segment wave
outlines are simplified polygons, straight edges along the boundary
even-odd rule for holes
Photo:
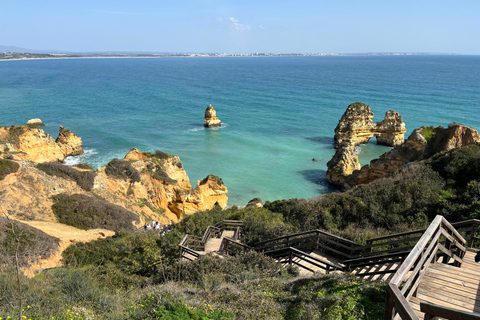
[[[222,123],[220,127],[205,128],[204,126],[197,126],[193,128],[187,130],[187,132],[194,132],[203,131],[208,129],[209,130],[219,130],[225,128],[229,126],[227,123]]]
[[[361,153],[362,149],[360,146],[355,146],[355,153],[357,156]]]
[[[92,148],[93,149],[84,149],[84,153],[80,155],[67,157],[64,161],[66,165],[72,166],[75,165],[88,162],[88,159],[93,156],[99,153],[96,149]]]

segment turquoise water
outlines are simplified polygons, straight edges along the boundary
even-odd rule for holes
[[[0,125],[24,124],[30,118],[41,118],[46,124],[45,130],[56,138],[59,125],[63,125],[82,137],[86,154],[73,159],[68,159],[68,163],[85,162],[95,167],[102,166],[113,158],[121,158],[133,147],[146,151],[160,150],[180,156],[193,185],[208,174],[219,175],[229,188],[229,205],[244,205],[254,197],[269,200],[298,197],[309,198],[332,191],[325,180],[326,163],[332,158],[334,129],[348,104],[359,101],[369,104],[375,113],[374,121],[381,121],[386,110],[397,110],[405,119],[408,135],[414,128],[424,125],[445,125],[454,121],[480,129],[480,56],[337,56],[332,57],[198,58],[114,59],[81,59],[14,61],[0,61]],[[213,105],[224,126],[218,129],[203,129],[204,110],[209,104]],[[359,148],[361,163],[365,163],[389,149],[370,143]]]

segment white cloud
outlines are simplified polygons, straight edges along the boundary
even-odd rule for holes
[[[230,29],[237,31],[249,31],[252,29],[251,26],[247,25],[240,24],[238,19],[236,19],[232,17],[230,17],[229,20],[229,25]]]

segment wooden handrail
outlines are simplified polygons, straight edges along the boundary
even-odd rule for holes
[[[290,257],[289,264],[292,264],[293,262],[291,258],[291,252],[296,257],[304,261],[326,270],[327,275],[331,269],[336,270],[345,271],[343,267],[339,265],[326,260],[321,259],[311,255],[307,253],[292,247],[283,248],[270,251],[265,253],[265,255],[272,256],[279,256],[275,254],[279,252],[281,257],[287,255]],[[297,265],[308,270],[313,271],[307,267],[302,265],[298,263],[294,263]],[[285,254],[281,254],[283,251]],[[314,261],[309,261],[309,259]]]
[[[387,287],[387,302],[386,315],[385,319],[393,319],[394,313],[393,311],[396,310],[400,316],[402,320],[419,320],[419,319],[414,310],[400,291],[396,285],[389,283]]]
[[[419,284],[430,264],[436,260],[438,250],[442,251],[446,255],[442,263],[448,263],[449,258],[453,258],[455,266],[460,266],[466,249],[463,245],[467,242],[448,221],[443,218],[443,216],[437,215],[410,253],[398,269],[389,283],[389,293],[387,296],[385,320],[391,320],[397,312],[404,320],[411,320],[409,313],[404,313],[408,308],[410,298],[416,295]],[[441,244],[440,237],[445,237],[445,245]],[[456,247],[456,253],[452,251],[452,247]],[[399,299],[398,290],[403,298]]]
[[[224,220],[217,223],[213,226],[212,225],[208,226],[204,233],[203,237],[191,235],[186,234],[179,244],[180,252],[180,258],[185,257],[183,252],[188,252],[189,249],[197,253],[196,258],[200,255],[197,251],[191,249],[204,249],[200,251],[204,251],[206,242],[212,237],[219,237],[222,232],[228,227],[236,227],[237,236],[239,233],[239,229],[245,225],[243,221],[231,220]],[[189,246],[194,247],[196,248],[189,248]]]

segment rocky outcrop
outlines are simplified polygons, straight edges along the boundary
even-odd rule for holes
[[[341,145],[346,142],[356,145],[366,143],[375,135],[376,129],[376,125],[373,121],[374,114],[369,106],[363,103],[358,102],[356,103],[350,104],[345,112],[342,116],[335,130],[335,134],[334,139]]]
[[[326,164],[328,168],[326,177],[329,183],[336,187],[341,189],[345,189],[349,186],[346,181],[347,177],[351,175],[355,170],[359,170],[361,167],[359,162],[358,157],[355,152],[355,144],[347,142],[342,142],[336,152],[332,159]]]
[[[107,165],[98,169],[93,180],[93,188],[85,190],[76,182],[73,173],[70,178],[64,174],[57,175],[50,175],[39,169],[35,163],[28,161],[16,161],[21,166],[17,171],[6,175],[0,182],[0,202],[4,211],[11,217],[21,220],[34,220],[58,222],[51,208],[54,202],[51,197],[59,194],[95,196],[136,213],[141,220],[136,225],[142,225],[150,218],[168,224],[181,220],[183,216],[202,210],[211,209],[215,206],[226,208],[228,200],[227,195],[228,191],[222,180],[214,175],[210,175],[197,182],[196,188],[192,189],[188,177],[178,156],[168,154],[158,151],[154,154],[141,152],[136,149],[132,149],[123,160],[116,159],[113,166]],[[71,171],[82,170],[70,167]],[[115,172],[115,166],[119,169]]]
[[[255,198],[251,200],[250,200],[246,206],[246,207],[250,207],[263,208],[263,204],[261,199],[259,198]]]
[[[73,132],[62,126],[60,126],[59,131],[59,135],[55,141],[62,151],[65,157],[79,155],[84,153],[82,146],[82,142],[81,138],[74,134]]]
[[[427,159],[440,152],[445,152],[457,148],[480,143],[480,136],[477,130],[457,123],[452,123],[447,128],[441,127],[422,127],[414,130],[407,140],[401,145],[384,154],[377,159],[372,160],[369,165],[363,166],[360,170],[356,170],[348,174],[333,176],[332,183],[342,189],[346,189],[356,185],[368,183],[380,178],[387,177],[407,164],[414,161],[418,161]],[[341,168],[342,168],[342,162],[336,160]],[[336,171],[341,170],[337,168]]]
[[[196,211],[210,209],[217,205],[223,208],[227,206],[228,199],[227,195],[228,191],[222,180],[216,176],[210,175],[206,178],[197,182],[196,188],[192,189],[189,179],[178,156],[158,151],[154,154],[133,149],[123,158],[140,174],[139,182],[133,182],[129,179],[120,179],[108,175],[104,167],[98,169],[98,176],[93,189],[108,201],[119,205],[123,201],[129,201],[135,203],[139,203],[158,211],[168,220],[164,223],[180,221],[184,215],[192,214]]]
[[[406,131],[404,122],[399,113],[391,110],[386,112],[384,120],[375,124],[373,120],[374,113],[368,105],[360,102],[356,102],[348,106],[335,129],[335,134],[334,139],[341,145],[344,141],[356,145],[367,143],[373,137],[377,137],[377,143],[393,146],[400,145],[404,140],[404,135]]]
[[[210,104],[205,111],[204,124],[204,126],[208,128],[211,127],[217,127],[221,126],[221,121],[216,116],[216,112],[212,105]]]
[[[31,119],[27,121],[26,125],[32,127],[34,127],[45,126],[45,125],[42,120],[38,118],[33,118],[35,119]]]
[[[395,111],[390,110],[386,112],[386,113],[383,121],[377,123],[376,134],[377,143],[390,146],[396,146],[401,145],[404,141],[404,135],[406,131],[405,124],[402,118],[399,113]]]
[[[8,157],[18,160],[22,160],[38,162],[58,161],[62,161],[68,156],[75,155],[83,153],[81,139],[63,127],[60,127],[60,133],[57,139],[58,143],[48,134],[41,129],[25,125],[27,126],[20,126],[0,127],[0,151],[3,157]]]
[[[326,177],[329,183],[342,189],[348,188],[349,184],[346,179],[355,171],[360,169],[360,164],[357,156],[355,152],[355,146],[368,142],[372,137],[376,137],[377,143],[390,146],[399,146],[404,142],[405,124],[399,113],[391,110],[386,112],[384,120],[375,124],[372,119],[374,115],[369,105],[357,101],[356,103],[350,104],[337,125],[334,138],[338,143],[336,146],[337,150],[334,156],[327,164],[328,169]]]

